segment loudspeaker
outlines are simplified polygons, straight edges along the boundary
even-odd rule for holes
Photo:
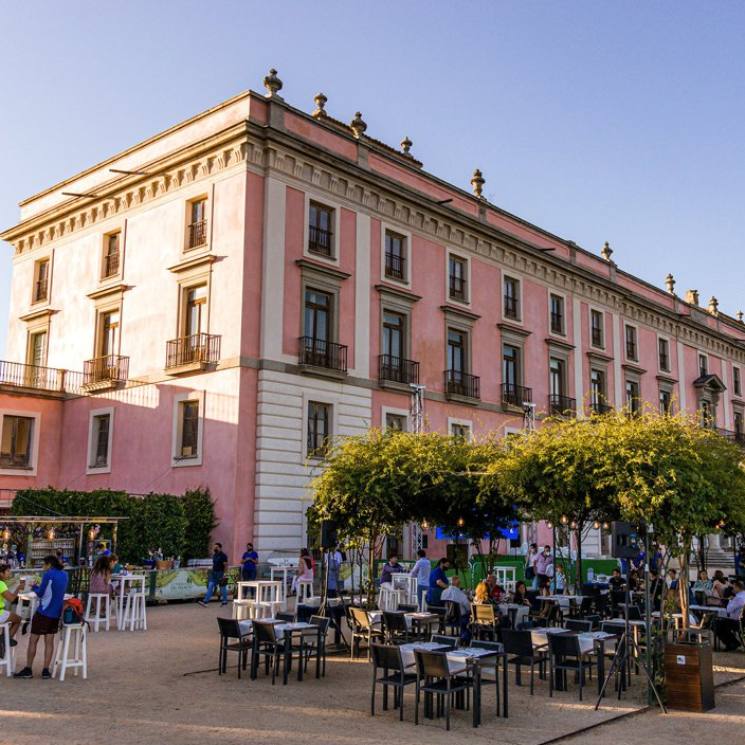
[[[468,567],[468,548],[466,544],[447,544],[447,557],[452,568],[457,569],[464,569]]]
[[[333,521],[327,520],[322,520],[320,524],[320,544],[322,549],[330,549],[335,547],[337,543],[337,526]]]
[[[521,541],[519,537],[517,538],[510,538],[510,548],[520,548],[521,544]]]
[[[643,540],[630,523],[618,521],[614,521],[611,525],[612,538],[611,555],[615,558],[628,559],[632,559],[637,557],[641,549]]]

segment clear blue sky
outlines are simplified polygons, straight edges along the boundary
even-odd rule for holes
[[[745,4],[738,2],[435,2],[229,2],[225,1],[27,2],[4,0],[0,8],[0,227],[16,223],[17,201],[246,88],[258,89],[268,67],[278,67],[288,102],[309,111],[316,91],[327,93],[329,113],[348,122],[361,109],[370,135],[394,145],[408,134],[427,170],[466,188],[474,166],[484,171],[487,197],[502,207],[595,251],[608,239],[621,267],[659,285],[670,270],[678,277],[678,289],[698,288],[704,301],[715,293],[726,313],[745,307]],[[3,244],[0,259],[0,358],[6,340],[10,248]]]

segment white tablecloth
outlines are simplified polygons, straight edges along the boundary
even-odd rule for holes
[[[699,614],[704,613],[713,613],[720,617],[727,617],[726,608],[722,607],[710,606],[690,605],[689,609]]]
[[[593,652],[594,648],[594,643],[596,639],[605,639],[612,638],[614,635],[602,632],[590,632],[578,634],[579,643],[582,654],[588,654]],[[542,646],[548,644],[548,634],[567,633],[563,628],[544,628],[531,630],[531,637],[534,646]]]
[[[526,619],[530,611],[530,607],[526,605],[507,603],[499,603],[497,607],[501,615],[510,618],[510,611],[515,611],[515,625],[517,626]]]
[[[451,673],[458,673],[463,672],[466,668],[466,661],[468,658],[493,656],[493,651],[474,648],[450,650],[446,653]],[[402,660],[405,667],[409,667],[414,666],[415,661],[414,649],[435,650],[442,649],[442,645],[434,642],[425,642],[400,645]]]
[[[439,617],[435,614],[416,612],[412,612],[410,613],[405,613],[404,616],[405,623],[408,629],[412,629],[412,622],[416,619],[420,624],[424,623],[433,624],[439,621]],[[382,623],[383,613],[384,612],[376,610],[368,613],[370,620],[373,625],[378,625]]]

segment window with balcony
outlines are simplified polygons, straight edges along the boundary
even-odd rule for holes
[[[207,243],[207,199],[203,197],[189,201],[188,208],[188,218],[186,248],[189,250],[205,246]]]
[[[658,357],[659,369],[665,372],[669,372],[671,368],[670,366],[669,341],[663,338],[658,338]]]
[[[200,400],[183,400],[178,402],[178,418],[179,424],[177,460],[195,459],[199,457],[200,441]]]
[[[566,385],[566,361],[558,357],[551,357],[549,360],[549,413],[553,416],[573,416],[576,412],[576,402],[574,398],[570,398],[567,394]]]
[[[104,469],[110,467],[111,422],[112,415],[109,411],[105,413],[95,414],[91,416],[90,432],[89,459],[89,469]]]
[[[590,373],[590,402],[593,411],[598,414],[605,413],[611,409],[606,403],[606,378],[605,371],[593,368]]]
[[[403,282],[407,282],[407,241],[406,237],[390,230],[385,230],[385,277],[391,279]]]
[[[625,342],[626,356],[627,360],[638,361],[637,329],[634,327],[626,324],[625,329]]]
[[[511,277],[505,276],[503,282],[503,308],[504,318],[515,320],[520,320],[520,281]]]
[[[308,252],[329,258],[334,258],[333,234],[334,218],[334,209],[314,201],[310,201],[309,209]]]
[[[28,341],[27,364],[36,367],[45,367],[47,359],[47,344],[48,334],[46,330],[34,332],[29,334]]]
[[[406,326],[407,318],[404,314],[388,310],[383,310],[382,339],[382,353],[379,359],[379,376],[381,380],[391,381],[405,384],[418,383],[419,377],[419,364],[406,358]]]
[[[204,368],[219,361],[221,336],[208,333],[208,306],[209,290],[207,282],[181,286],[181,302],[179,322],[179,336],[168,341],[166,347],[166,369],[172,374],[177,374],[187,369],[192,370]]]
[[[704,354],[700,354],[698,360],[699,358],[699,376],[702,377],[706,376],[708,373],[708,357]]]
[[[118,276],[120,269],[121,233],[120,231],[106,235],[104,241],[101,276],[103,280]]]
[[[641,411],[640,387],[638,381],[632,380],[627,380],[625,385],[626,401],[626,407],[629,413],[633,415],[638,415]]]
[[[672,392],[669,388],[663,387],[659,389],[659,412],[663,415],[668,415],[673,413],[673,397]]]
[[[735,396],[742,396],[741,372],[739,367],[733,367],[733,391]]]
[[[565,328],[565,316],[564,299],[563,297],[552,293],[550,296],[550,328],[552,333],[563,335],[566,333]]]
[[[334,294],[308,287],[305,291],[304,310],[304,335],[301,339],[301,348],[300,352],[301,364],[347,372],[347,347],[334,342]]]
[[[321,458],[325,456],[330,442],[331,432],[330,428],[332,408],[330,404],[312,401],[308,401],[307,424],[307,456],[313,458]]]
[[[112,384],[116,382],[126,380],[128,372],[128,358],[119,355],[120,337],[120,313],[118,308],[98,312],[97,318],[96,335],[94,351],[96,357],[84,363],[84,384],[89,386],[94,384],[107,383]]]
[[[480,381],[478,377],[469,374],[469,352],[468,348],[469,340],[467,332],[456,328],[448,328],[447,335],[447,368],[445,372],[445,383],[446,393],[471,398],[480,398]]]
[[[388,412],[385,415],[385,431],[390,430],[399,432],[403,432],[407,430],[407,419],[405,415]]]
[[[467,260],[458,256],[450,255],[448,262],[449,294],[449,298],[461,302],[468,302],[467,287]]]
[[[605,345],[604,334],[604,316],[602,312],[597,310],[592,309],[590,313],[591,327],[591,346],[598,348],[603,349]]]
[[[32,303],[38,303],[49,301],[49,284],[50,262],[49,258],[43,258],[35,262],[34,269],[34,281],[32,297]]]
[[[520,407],[525,403],[532,401],[532,391],[522,385],[522,349],[514,344],[503,344],[502,349],[502,404]]]
[[[735,441],[741,444],[745,444],[745,418],[742,411],[734,411],[734,421]]]
[[[32,459],[34,428],[37,420],[33,417],[5,414],[2,418],[2,431],[0,435],[0,468],[5,469],[30,470],[33,466]]]

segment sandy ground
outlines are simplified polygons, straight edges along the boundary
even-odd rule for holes
[[[333,745],[377,745],[382,742],[448,744],[457,741],[514,743],[520,745],[536,745],[642,708],[639,691],[620,702],[611,696],[597,713],[593,709],[594,680],[584,702],[580,704],[574,687],[549,699],[547,681],[537,681],[535,697],[529,696],[527,686],[517,688],[510,674],[510,719],[494,717],[494,689],[485,691],[483,727],[472,729],[469,711],[455,713],[452,733],[446,734],[443,721],[431,720],[416,728],[413,723],[413,696],[407,694],[405,722],[399,723],[397,711],[382,712],[373,719],[369,714],[370,670],[365,660],[352,662],[345,657],[329,658],[327,676],[317,681],[312,674],[301,683],[291,676],[288,686],[273,685],[261,673],[258,680],[238,679],[234,666],[223,676],[217,676],[217,615],[227,615],[228,608],[184,604],[149,608],[147,633],[102,632],[89,635],[89,679],[69,677],[65,682],[41,680],[38,658],[33,680],[0,679],[0,745],[47,745],[61,741],[72,745],[156,743],[162,745],[277,743],[304,745],[314,740]],[[728,686],[718,692],[718,709],[704,716],[675,714],[665,717],[655,712],[642,713],[573,737],[572,742],[642,744],[654,733],[656,743],[677,742],[697,728],[709,738],[732,733],[732,724],[745,724],[745,683]],[[717,683],[745,674],[745,655],[718,656]],[[25,638],[17,648],[19,664],[25,657]]]

